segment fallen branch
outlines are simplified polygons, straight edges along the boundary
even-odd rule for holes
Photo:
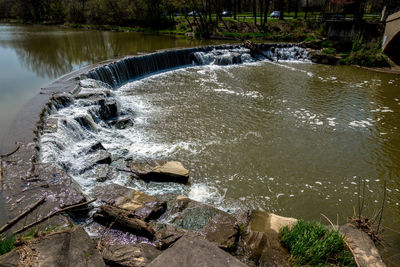
[[[154,238],[155,232],[153,228],[144,221],[135,217],[134,213],[124,209],[117,207],[109,205],[103,205],[100,211],[93,215],[93,219],[98,222],[102,224],[106,224],[106,223],[114,221],[117,228],[121,228],[128,231],[138,235],[144,236],[150,238]]]
[[[248,40],[243,43],[243,46],[249,49],[253,57],[255,55],[253,54],[258,54],[273,62],[274,60],[270,57],[266,55],[259,49],[257,45],[249,40]]]
[[[8,157],[12,155],[17,152],[20,148],[20,145],[18,145],[18,147],[13,151],[7,154],[1,154],[0,157],[3,158]]]
[[[0,228],[0,234],[2,233],[13,225],[26,215],[36,208],[38,206],[44,202],[45,201],[45,197],[42,197],[41,199],[36,202],[29,208],[21,214],[14,218],[8,222],[4,226]]]
[[[14,232],[13,231],[13,235],[20,233],[50,218],[60,213],[73,209],[78,207],[85,206],[97,200],[96,198],[94,199],[86,202],[68,206],[52,213],[42,218],[41,219],[30,224],[25,226],[22,228]]]

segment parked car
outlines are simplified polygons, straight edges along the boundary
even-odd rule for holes
[[[188,16],[200,16],[201,13],[196,11],[192,11],[188,13]]]
[[[273,11],[270,15],[271,18],[280,18],[280,13],[281,15],[280,11]]]
[[[223,11],[222,13],[222,17],[232,17],[232,13],[229,11]]]

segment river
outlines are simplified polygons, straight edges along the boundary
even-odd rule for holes
[[[104,131],[95,136],[110,150],[120,154],[119,145],[131,158],[150,159],[164,158],[182,161],[192,173],[190,187],[170,186],[168,190],[189,195],[195,199],[213,204],[227,210],[255,208],[308,220],[316,220],[326,223],[320,212],[343,224],[358,208],[359,196],[365,184],[365,215],[373,217],[382,205],[384,183],[387,191],[383,221],[386,247],[380,249],[387,262],[400,262],[400,235],[392,233],[388,228],[400,231],[400,138],[397,131],[400,126],[400,79],[398,75],[374,72],[354,67],[326,66],[297,61],[274,63],[261,61],[229,66],[203,65],[166,72],[128,83],[114,91],[123,108],[134,111],[134,129],[120,133],[121,139]],[[39,92],[40,87],[59,76],[70,71],[95,62],[118,56],[161,49],[206,44],[168,36],[128,33],[74,31],[48,27],[5,26],[0,26],[0,58],[2,93],[0,101],[0,135],[4,134],[14,115],[27,100]],[[119,176],[118,182],[148,192],[159,192],[160,187],[127,181]],[[61,157],[73,159],[75,143]],[[84,189],[94,184],[82,184]]]

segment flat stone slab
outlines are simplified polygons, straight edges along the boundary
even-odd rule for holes
[[[138,173],[138,177],[146,181],[167,182],[172,182],[181,183],[185,184],[188,183],[189,177],[189,171],[184,167],[182,163],[175,161],[171,161],[165,163],[161,165],[156,166],[147,172]]]
[[[102,253],[103,258],[109,266],[132,267],[143,267],[160,255],[161,251],[157,249],[153,246],[148,244],[141,244],[137,245],[133,244],[128,244],[124,245],[115,245],[105,249]]]
[[[368,235],[358,229],[353,225],[347,224],[339,227],[339,232],[344,235],[347,242],[352,251],[355,258],[360,265],[364,267],[386,267],[385,263],[383,262],[379,253],[375,245]]]
[[[76,227],[68,230],[48,235],[44,237],[31,241],[24,245],[15,249],[11,252],[0,257],[0,266],[60,266],[81,267],[88,266],[99,267],[106,266],[99,252],[95,247],[94,243],[83,229],[82,227]]]
[[[206,266],[211,267],[220,267],[224,266],[237,267],[242,267],[247,266],[226,252],[209,242],[199,237],[192,237],[184,236],[175,243],[172,247],[168,249],[146,266],[153,267],[174,267],[178,266],[183,267],[202,267]]]
[[[250,222],[250,230],[252,231],[263,232],[267,232],[271,230],[275,231],[276,233],[280,233],[279,232],[283,227],[292,225],[296,223],[298,219],[288,217],[284,217],[276,215],[275,214],[262,211],[254,211],[251,213]]]

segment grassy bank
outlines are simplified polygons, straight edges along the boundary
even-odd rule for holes
[[[307,222],[299,220],[298,223],[291,228],[287,227],[283,228],[280,233],[281,242],[288,250],[291,255],[291,263],[295,266],[356,266],[352,253],[348,249],[342,236],[336,231],[328,228],[316,222]]]

